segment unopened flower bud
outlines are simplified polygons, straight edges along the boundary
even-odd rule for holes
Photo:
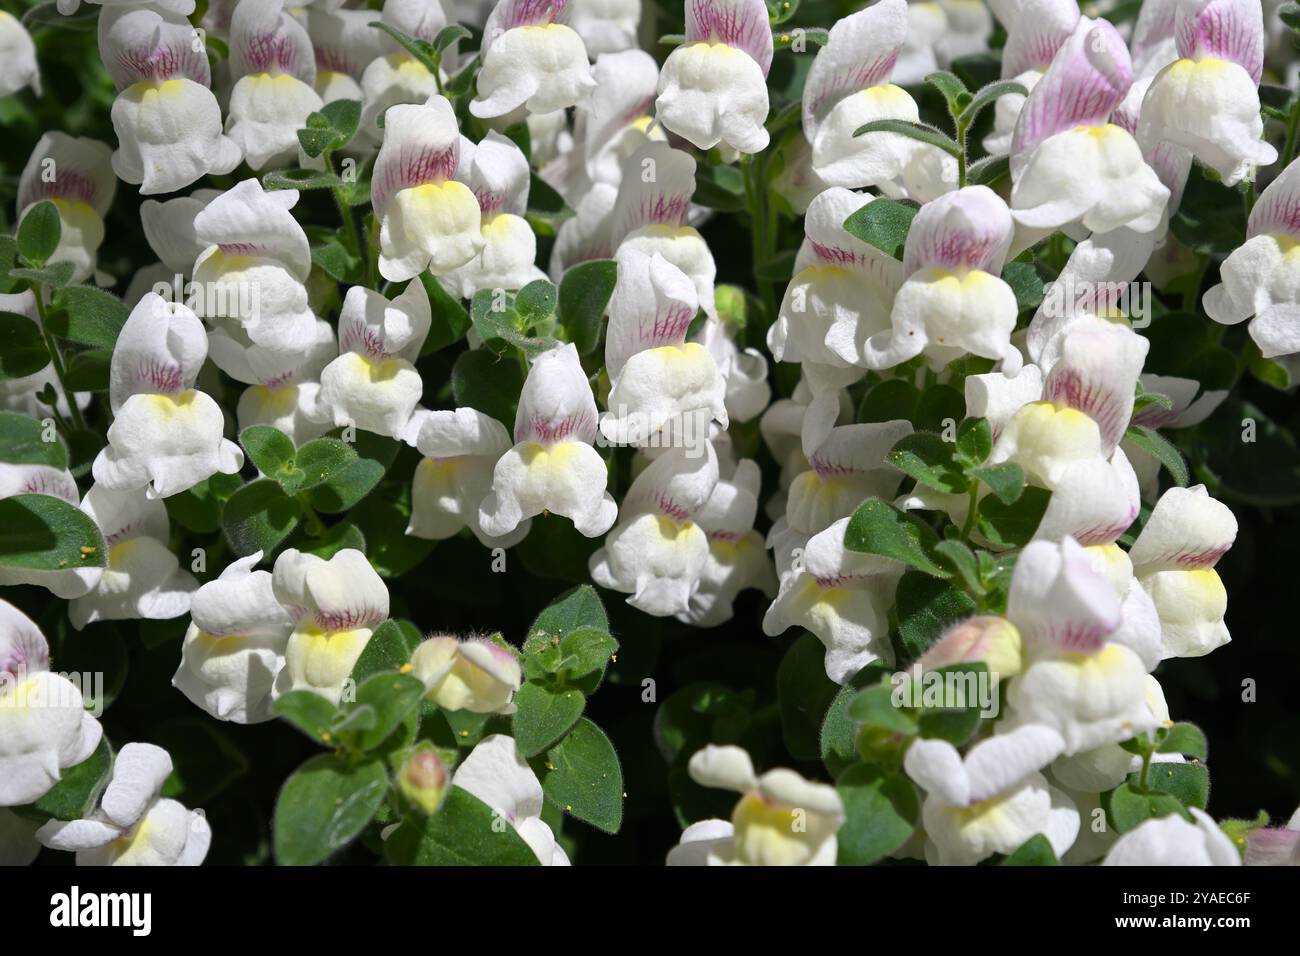
[[[1022,641],[1018,629],[1007,619],[994,616],[977,616],[958,623],[924,654],[919,663],[922,670],[930,670],[957,663],[983,661],[988,665],[989,671],[1005,678],[1019,673],[1022,668]]]
[[[448,789],[450,779],[447,768],[436,747],[427,741],[422,743],[409,754],[402,764],[398,777],[399,788],[404,797],[426,814],[431,814],[437,811]]]

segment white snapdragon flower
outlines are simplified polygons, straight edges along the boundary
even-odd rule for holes
[[[1130,773],[1140,772],[1143,762],[1142,758],[1124,749],[1119,742],[1111,742],[1096,748],[1057,758],[1051,765],[1051,777],[1075,793],[1098,794],[1112,789],[1122,783]],[[1172,723],[1163,690],[1155,677],[1147,674],[1145,701],[1156,726],[1168,726]],[[1184,762],[1182,754],[1152,753],[1151,762]]]
[[[348,425],[389,437],[402,437],[423,392],[423,380],[414,366],[432,323],[428,295],[420,278],[410,281],[402,294],[390,300],[377,292],[358,285],[348,289],[339,318],[339,355],[321,371],[319,401],[338,427]]]
[[[112,774],[95,811],[87,818],[71,821],[50,820],[37,832],[38,841],[52,849],[75,852],[77,866],[199,866],[206,857],[211,840],[211,830],[202,811],[192,811],[177,801],[161,797],[162,787],[174,768],[168,752],[152,744],[130,743],[123,747],[114,760]]]
[[[900,439],[914,430],[907,420],[837,426],[829,430],[825,437],[814,442],[806,429],[806,415],[802,448],[808,467],[792,480],[787,497],[785,519],[773,526],[768,544],[777,544],[779,558],[840,519],[849,517],[866,499],[889,496],[897,488],[899,472],[885,461],[885,456]]]
[[[570,25],[582,39],[589,55],[597,58],[602,55],[632,50],[637,47],[637,33],[641,16],[641,0],[572,0],[570,8]]]
[[[908,196],[926,202],[955,187],[957,183],[956,159],[934,146],[897,134],[882,132],[854,135],[861,126],[879,120],[919,121],[918,106],[911,96],[889,80],[908,31],[908,4],[903,0],[884,0],[841,19],[831,28],[829,40],[813,61],[803,91],[803,131],[812,148],[812,168],[826,184],[854,188],[873,186],[893,197]]]
[[[424,456],[416,468],[412,482],[410,519],[406,534],[435,541],[450,538],[467,526],[485,547],[511,547],[526,536],[531,527],[531,519],[526,519],[507,535],[494,537],[484,532],[480,523],[480,506],[492,490],[494,469],[497,462],[512,446],[509,432],[500,422],[473,408],[459,408],[452,411],[419,409],[412,415],[405,438]]]
[[[52,131],[42,134],[19,178],[17,216],[19,224],[35,205],[46,200],[53,202],[59,214],[61,230],[60,242],[46,264],[72,263],[74,270],[70,282],[81,282],[94,276],[98,252],[104,238],[104,218],[112,203],[117,183],[109,163],[110,151],[107,145],[97,140]]]
[[[459,640],[453,636],[441,635],[427,638],[412,652],[411,663],[414,675],[424,682],[427,689],[425,699],[447,710],[462,710],[478,714],[512,714],[516,708],[512,700],[522,683],[522,671],[518,657],[512,650],[491,638]]]
[[[634,247],[623,247],[617,255],[617,282],[609,304],[609,321],[606,336],[605,365],[612,384],[607,401],[609,410],[600,421],[600,430],[612,443],[640,445],[659,443],[665,439],[698,445],[711,419],[726,427],[725,382],[710,352],[698,343],[686,341],[687,332],[699,308],[694,283],[680,270],[657,253],[651,256]]]
[[[699,306],[711,317],[716,315],[714,284],[717,267],[708,245],[696,229],[686,223],[695,186],[696,161],[689,154],[672,148],[665,142],[649,141],[631,154],[625,161],[613,211],[608,256],[622,247],[631,246],[650,256],[657,253],[688,276],[696,287]]]
[[[808,781],[790,769],[779,768],[757,775],[747,752],[739,747],[709,745],[691,757],[688,768],[692,780],[703,786],[731,790],[742,794],[729,821],[714,819],[697,822],[686,829],[678,845],[668,853],[667,865],[834,866],[838,850],[836,834],[845,816],[843,802],[832,785]]]
[[[196,235],[194,220],[206,205],[221,194],[219,190],[199,189],[188,195],[161,201],[152,199],[144,200],[140,207],[140,218],[147,242],[159,261],[141,269],[133,276],[123,300],[133,308],[150,289],[178,301],[184,300],[184,283],[191,275],[195,262],[208,245]]]
[[[1300,165],[1299,161],[1292,163],[1262,192],[1249,217],[1245,242],[1231,253],[1221,266],[1219,283],[1204,293],[1203,304],[1206,314],[1220,324],[1237,324],[1249,320],[1249,333],[1265,358],[1281,358],[1284,364],[1295,366],[1294,356],[1300,352]]]
[[[331,427],[330,408],[322,406],[320,378],[322,371],[339,354],[333,327],[325,320],[316,320],[316,339],[301,352],[281,352],[238,341],[239,330],[214,329],[209,335],[209,345],[213,363],[235,379],[250,384],[240,396],[237,407],[237,419],[240,429],[259,424],[272,425],[299,445],[325,434]]]
[[[889,328],[890,306],[904,278],[900,263],[880,250],[850,234],[844,227],[845,220],[873,199],[839,186],[824,190],[810,202],[805,218],[805,236],[796,257],[794,274],[783,297],[778,317],[767,332],[767,342],[775,360],[823,366],[836,371],[861,365],[863,348],[868,338]]]
[[[461,173],[478,202],[483,246],[480,252],[466,264],[444,275],[440,281],[454,296],[470,300],[481,289],[518,289],[546,275],[534,265],[536,257],[536,237],[525,217],[529,195],[530,171],[527,158],[515,143],[496,131],[489,131],[482,141],[468,151],[462,142]]]
[[[534,359],[520,396],[514,431],[515,444],[495,464],[492,490],[480,506],[479,520],[482,531],[496,538],[510,534],[525,520],[547,511],[571,519],[579,533],[592,538],[607,532],[617,517],[617,505],[607,490],[607,465],[592,444],[597,435],[597,410],[591,388],[572,343],[552,349]]]
[[[307,159],[297,139],[297,131],[305,127],[307,116],[325,105],[314,87],[316,79],[316,63],[310,39],[304,26],[284,11],[284,0],[241,0],[232,15],[230,31],[230,69],[234,86],[231,92],[226,127],[227,133],[243,152],[247,163],[254,171],[291,164],[300,159],[311,166],[320,164]]]
[[[299,353],[311,347],[318,339],[317,319],[311,310],[305,283],[311,271],[311,254],[307,236],[290,211],[299,200],[298,190],[265,190],[257,179],[249,178],[209,202],[194,218],[195,235],[206,246],[193,266],[194,310],[212,327],[214,339],[225,337],[241,347],[247,343],[281,353]],[[240,378],[241,369],[234,363],[222,366],[227,373]],[[229,347],[214,349],[214,361],[227,359]]]
[[[89,587],[88,592],[71,600],[68,611],[70,621],[78,630],[93,622],[101,620],[166,619],[182,616],[189,610],[191,593],[199,586],[192,575],[181,568],[177,557],[168,546],[170,524],[165,506],[161,500],[149,497],[138,489],[118,492],[96,483],[85,495],[80,508],[100,527],[108,549],[103,569],[76,569]]]
[[[1030,482],[1054,491],[1073,466],[1099,458],[1112,462],[1132,415],[1136,383],[1149,347],[1148,341],[1125,325],[1091,317],[1083,317],[1062,337],[1058,358],[1044,378],[1032,374],[1022,387],[992,376],[978,376],[976,382],[966,384],[967,394],[974,398],[975,413],[989,417],[997,433],[990,462],[1013,461],[1020,464]],[[1003,421],[995,421],[993,416],[1006,413],[1017,400],[1021,402]],[[1117,533],[1125,530],[1136,516],[1135,509]],[[1039,381],[1043,382],[1038,396],[1032,392]],[[1131,471],[1125,460],[1121,466]]]
[[[1153,730],[1159,722],[1147,705],[1147,669],[1138,653],[1113,639],[1123,620],[1123,605],[1114,587],[1085,550],[1070,537],[1059,543],[1033,542],[1024,549],[1017,560],[1009,592],[1006,618],[1021,632],[1029,664],[1008,688],[1009,727],[1036,723],[1054,729],[1064,741],[1063,754],[1071,755]]]
[[[1131,58],[1122,38],[1109,22],[1082,17],[1020,109],[1010,149],[1012,214],[1023,233],[1017,237],[1016,248],[1022,248],[1060,228],[1089,230],[1100,234],[1126,226],[1139,233],[1151,232],[1162,224],[1169,191],[1145,160],[1136,140],[1124,129],[1109,120],[1131,87],[1133,76]]]
[[[611,258],[617,245],[615,215],[619,187],[603,182],[591,184],[590,189],[573,205],[574,215],[566,218],[560,224],[548,263],[547,272],[555,283],[561,281],[564,273],[569,267],[589,260]],[[707,246],[700,240],[704,253],[708,254]],[[713,277],[710,273],[709,282],[711,288]],[[707,262],[713,265],[710,254]]]
[[[1246,839],[1246,848],[1243,861],[1249,866],[1300,866],[1300,809],[1296,810],[1285,827],[1259,827],[1251,830]]]
[[[699,575],[697,588],[691,597],[688,608],[676,616],[679,620],[701,627],[717,626],[733,618],[733,602],[740,592],[749,588],[757,589],[770,598],[775,597],[777,586],[774,570],[767,557],[763,537],[754,528],[762,479],[757,463],[749,458],[737,463],[730,477],[720,478],[706,502],[695,514],[695,520],[708,537],[708,554]]]
[[[1001,80],[1020,83],[1027,91],[1032,90],[1049,66],[1056,53],[1073,32],[1080,16],[1077,0],[1027,0],[1019,4],[1011,22],[1007,24],[1007,39],[1002,53]],[[1009,153],[1015,125],[1028,95],[1012,92],[999,97],[995,104],[993,132],[982,140],[986,151],[992,155],[1004,155]]]
[[[734,341],[729,324],[720,319],[706,318],[691,341],[699,343],[709,352],[724,381],[724,406],[729,422],[742,423],[757,418],[770,404],[771,388],[767,380],[768,366],[766,357],[757,349],[750,347],[742,350]]]
[[[63,771],[87,759],[98,746],[103,732],[98,722],[85,712],[82,696],[77,686],[61,676],[49,672],[49,647],[38,626],[10,603],[0,599],[0,807],[23,805],[40,799],[60,780]]]
[[[602,183],[617,188],[620,184],[626,159],[648,141],[666,141],[665,131],[651,117],[660,69],[652,56],[638,48],[600,55],[592,67],[596,86],[589,98],[576,109],[572,138],[574,146],[542,166],[541,176],[561,194],[576,210],[594,184]]]
[[[770,107],[766,79],[773,57],[774,48],[767,8],[761,0],[692,0],[685,5],[685,43],[670,53],[660,72],[655,110],[657,119],[670,130],[704,151],[720,145],[734,153],[755,154],[767,148],[770,137],[764,125]]]
[[[595,85],[582,37],[567,24],[570,14],[568,0],[499,0],[484,26],[481,56],[483,65],[477,77],[477,96],[469,105],[470,114],[482,118],[500,117],[525,107],[529,113],[543,114],[573,106],[587,97]]]
[[[29,86],[38,98],[42,93],[39,67],[37,62],[35,46],[31,36],[18,18],[5,11],[0,11],[0,96],[10,96]]]
[[[385,584],[360,550],[341,549],[328,560],[290,548],[277,557],[272,574],[273,593],[278,603],[288,611],[294,623],[285,648],[285,665],[276,677],[273,691],[276,697],[293,690],[310,690],[337,704],[355,665],[374,632],[389,616],[389,594]]]
[[[1213,565],[1231,548],[1237,533],[1237,522],[1228,506],[1210,497],[1203,484],[1188,488],[1170,488],[1161,497],[1128,554],[1137,580],[1150,596],[1158,613],[1163,643],[1163,657],[1200,657],[1231,640],[1224,620],[1228,595]]]
[[[1104,866],[1242,866],[1241,857],[1232,841],[1206,812],[1189,807],[1192,823],[1176,814],[1146,821],[1119,838],[1103,860]]]
[[[972,186],[945,195],[926,204],[913,220],[905,245],[903,267],[906,278],[895,296],[891,313],[891,328],[868,338],[862,348],[862,362],[872,369],[890,368],[923,352],[934,366],[942,366],[967,353],[1000,360],[1004,371],[1014,377],[1023,362],[1021,354],[1009,341],[1019,312],[1013,290],[999,277],[1014,230],[1011,215],[1004,202],[986,186]]]
[[[284,663],[285,649],[295,622],[275,597],[271,572],[254,569],[264,555],[259,551],[229,564],[217,579],[204,584],[190,598],[191,623],[182,643],[181,662],[171,682],[192,702],[217,719],[248,725],[272,719],[271,701],[274,681]]]
[[[700,448],[672,448],[659,455],[632,483],[619,515],[620,520],[607,537],[604,546],[592,554],[589,565],[593,581],[605,588],[631,594],[627,603],[658,618],[686,613],[709,555],[709,537],[695,519],[717,485],[719,475],[717,453],[708,441]]]
[[[844,516],[809,538],[799,554],[790,559],[790,568],[781,575],[779,592],[763,618],[764,634],[776,637],[791,627],[801,627],[815,634],[826,648],[825,666],[828,677],[837,683],[845,683],[865,666],[879,659],[891,664],[895,657],[889,637],[888,611],[904,568],[900,561],[847,550],[844,541],[850,518]]]
[[[180,189],[209,174],[223,175],[232,171],[242,159],[241,148],[222,132],[221,108],[210,89],[211,75],[208,58],[201,44],[196,44],[194,29],[183,15],[142,5],[124,6],[114,4],[99,17],[99,51],[119,93],[112,107],[112,120],[120,145],[112,157],[112,168],[123,181],[140,185],[141,194],[160,194]]]
[[[1180,0],[1173,29],[1179,58],[1160,71],[1152,82],[1142,103],[1137,136],[1145,146],[1165,142],[1183,147],[1216,172],[1229,187],[1252,175],[1255,166],[1275,163],[1278,151],[1264,140],[1258,88],[1263,69],[1264,37],[1261,5],[1255,0]]]
[[[360,82],[369,66],[389,51],[390,43],[385,34],[369,25],[376,20],[371,10],[334,9],[316,3],[305,10],[305,24],[314,54],[316,69],[314,89],[324,103],[347,99],[365,103],[365,96]],[[437,12],[438,30],[446,24],[440,3],[426,3],[421,0],[394,3],[390,1],[389,6],[417,7]],[[363,136],[363,126],[358,127],[358,138],[364,143],[368,137]],[[422,102],[433,90],[423,92],[417,99]]]
[[[135,307],[117,338],[110,365],[110,401],[115,416],[107,434],[108,444],[95,459],[92,469],[96,482],[111,490],[143,489],[149,498],[164,498],[186,490],[215,473],[237,474],[244,462],[242,449],[223,437],[224,419],[221,409],[211,397],[193,387],[207,352],[207,339],[200,321],[186,306],[168,303],[152,292]]]
[[[434,94],[424,105],[392,105],[385,114],[384,140],[375,162],[371,190],[372,204],[380,223],[380,273],[390,281],[403,281],[417,276],[426,269],[441,276],[473,260],[483,248],[480,208],[471,188],[454,179],[459,165],[461,138],[452,106],[444,96]]]
[[[394,39],[371,27],[369,31],[380,39],[380,55],[371,57],[365,65],[360,81],[363,109],[357,135],[358,144],[376,148],[386,133],[377,123],[390,107],[402,104],[422,104],[439,92],[439,80],[426,67],[397,44]],[[432,43],[440,31],[449,23],[442,3],[424,0],[385,0],[379,20],[406,35]],[[374,13],[363,11],[367,24],[375,21]]]
[[[509,823],[534,852],[542,865],[568,866],[569,860],[550,828],[541,818],[544,806],[544,796],[541,784],[532,770],[517,752],[513,737],[494,734],[483,738],[457,768],[451,782],[476,797]]]
[[[1048,783],[1039,771],[1059,753],[1064,743],[1060,735],[1048,727],[1029,725],[990,737],[973,746],[964,757],[947,740],[916,738],[908,748],[903,763],[909,777],[927,792],[921,812],[926,835],[925,854],[928,862],[938,865],[973,865],[995,853],[1011,854],[1036,833],[1046,836],[1058,858],[1072,845],[1079,831],[1081,815],[1066,793]]]

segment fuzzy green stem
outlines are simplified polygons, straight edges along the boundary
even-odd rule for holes
[[[33,288],[35,303],[43,338],[45,342],[58,380],[66,401],[73,424],[79,430],[85,430],[85,423],[76,401],[74,392],[67,386],[66,373],[61,351],[48,328],[46,308],[44,302],[45,287],[41,285]],[[54,410],[57,419],[57,406]]]

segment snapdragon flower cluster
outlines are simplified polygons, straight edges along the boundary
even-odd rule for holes
[[[54,128],[41,134],[19,178],[0,305],[15,353],[0,382],[0,507],[22,540],[0,550],[0,584],[23,598],[0,602],[1,789],[0,855],[26,862],[45,846],[88,864],[197,865],[222,835],[166,791],[173,758],[152,742],[111,748],[77,687],[53,672],[35,606],[45,628],[176,622],[172,686],[212,722],[288,721],[323,750],[287,780],[276,805],[273,844],[280,863],[313,863],[364,846],[392,863],[491,862],[568,865],[565,814],[612,834],[624,815],[620,757],[583,708],[617,660],[618,642],[593,584],[661,628],[733,628],[744,642],[792,641],[779,683],[818,719],[825,780],[773,767],[729,737],[682,752],[661,732],[658,750],[683,785],[738,793],[729,820],[675,807],[686,827],[669,865],[836,865],[909,857],[947,866],[989,862],[1272,864],[1300,861],[1297,824],[1219,826],[1209,815],[1205,736],[1172,717],[1156,675],[1227,644],[1227,591],[1216,569],[1239,534],[1233,511],[1192,478],[1173,438],[1209,419],[1253,360],[1289,385],[1300,372],[1300,188],[1294,93],[1284,109],[1260,82],[1293,79],[1258,0],[1145,0],[1135,21],[1071,1],[857,4],[833,24],[796,26],[798,3],[690,0],[658,53],[642,3],[587,0],[316,2],[144,2],[100,2],[95,42],[111,85],[111,143]],[[452,538],[470,544],[485,566],[529,552],[577,569],[579,586],[520,634],[448,631],[436,600],[415,604],[402,580],[431,575]],[[1155,358],[1157,331],[1179,310],[1206,336],[1247,323],[1230,382]],[[0,12],[0,95],[42,96],[41,47],[17,18]],[[1217,190],[1248,210],[1230,250],[1188,247],[1193,189]],[[136,195],[147,254],[122,273],[111,211]],[[1132,299],[1143,275],[1161,290],[1155,318]],[[363,514],[375,503],[398,514],[382,531]],[[370,812],[330,818],[334,796]]]

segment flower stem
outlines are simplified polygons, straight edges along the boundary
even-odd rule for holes
[[[66,374],[61,351],[47,326],[47,315],[44,302],[44,285],[38,285],[33,290],[40,327],[58,380],[66,401],[74,426],[79,430],[84,430],[86,426],[72,390],[67,385]],[[57,405],[54,410],[57,421]]]

